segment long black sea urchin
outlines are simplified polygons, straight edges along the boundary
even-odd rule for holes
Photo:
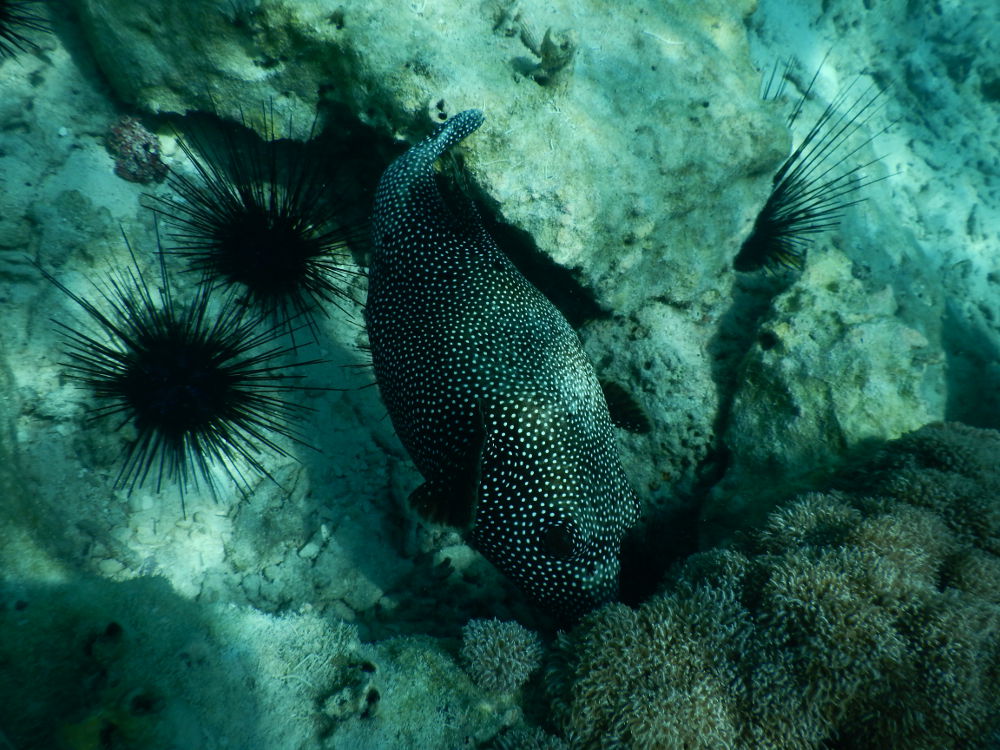
[[[265,141],[248,131],[226,131],[220,144],[210,145],[205,137],[179,138],[179,146],[195,168],[198,177],[188,177],[173,170],[167,179],[177,198],[147,195],[148,205],[167,220],[172,248],[169,252],[187,258],[191,270],[200,271],[211,288],[237,288],[243,301],[282,323],[301,317],[316,335],[314,313],[324,312],[324,303],[338,304],[351,299],[345,285],[356,272],[348,249],[365,235],[361,222],[341,220],[343,203],[331,188],[329,160],[311,143],[301,144],[277,140],[272,112],[264,112]]]
[[[84,298],[50,275],[44,274],[85,311],[96,327],[95,333],[55,320],[65,340],[69,376],[90,389],[99,401],[90,419],[119,418],[118,429],[131,422],[137,437],[123,448],[123,461],[114,485],[132,491],[154,475],[157,492],[165,480],[180,482],[182,492],[190,481],[197,488],[199,477],[214,488],[209,468],[217,464],[245,494],[251,486],[243,471],[247,468],[273,479],[261,462],[265,451],[289,455],[274,439],[275,434],[305,445],[292,426],[308,409],[287,399],[289,393],[302,390],[300,369],[317,361],[283,362],[296,347],[280,343],[286,332],[285,325],[262,325],[260,313],[251,311],[231,294],[210,303],[209,290],[203,285],[186,304],[173,298],[160,254],[160,284],[155,293],[136,265],[116,272],[104,285],[95,285],[100,298],[95,302]]]
[[[774,176],[771,193],[734,261],[734,268],[739,271],[754,271],[763,268],[801,269],[813,235],[836,226],[847,208],[865,199],[856,195],[859,190],[885,177],[868,178],[859,173],[880,158],[850,167],[843,166],[876,136],[871,136],[845,153],[840,153],[845,143],[872,118],[882,93],[873,83],[848,104],[853,83],[834,98]],[[789,127],[797,119],[819,73],[819,68],[788,118]],[[764,93],[764,99],[771,98],[770,90],[775,76],[773,72]],[[784,75],[773,97],[780,96],[785,79]]]
[[[41,0],[0,0],[0,58],[7,57],[12,57],[18,52],[24,52],[30,49],[36,49],[37,45],[24,33],[28,31],[47,31],[49,27],[46,18],[36,11],[42,6]]]

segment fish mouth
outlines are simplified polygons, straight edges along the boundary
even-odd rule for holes
[[[563,617],[574,620],[589,612],[617,599],[619,588],[619,566],[617,558],[601,560],[592,560],[584,566],[576,566],[564,571],[564,580],[570,583],[555,597],[551,591],[547,592],[545,606],[555,611]]]

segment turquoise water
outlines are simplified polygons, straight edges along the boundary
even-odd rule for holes
[[[0,61],[0,360],[0,748],[70,748],[996,747],[1000,617],[995,466],[997,424],[998,75],[997,13],[990,3],[624,3],[256,2],[75,3],[0,2],[0,27],[25,29]],[[475,551],[469,531],[422,521],[407,500],[422,479],[395,433],[370,369],[362,309],[371,247],[362,230],[338,251],[337,297],[290,336],[274,331],[274,375],[303,374],[274,415],[293,435],[268,427],[244,444],[252,459],[184,452],[197,486],[154,457],[147,481],[118,482],[125,452],[146,434],[132,411],[95,419],[107,401],[79,383],[59,323],[90,336],[91,363],[109,361],[96,343],[128,348],[71,296],[113,313],[113,279],[143,278],[154,307],[198,300],[198,276],[179,255],[156,256],[179,242],[165,214],[192,201],[160,167],[204,185],[192,156],[227,159],[227,143],[247,144],[258,184],[296,165],[320,164],[337,222],[359,227],[387,164],[452,114],[482,108],[486,123],[438,166],[455,212],[471,199],[500,247],[573,325],[601,383],[613,383],[612,417],[640,413],[649,431],[615,429],[618,451],[643,512],[622,543],[620,597],[581,624],[559,622]],[[736,271],[732,264],[771,194],[774,175],[830,104],[849,128],[830,156],[846,190],[840,217],[811,236],[800,267]],[[857,476],[838,473],[845,463],[874,456],[881,445],[943,419],[971,426],[919,433]],[[130,165],[113,149],[122,116],[135,118]],[[761,84],[776,64],[787,80],[781,96],[761,98]],[[37,13],[49,30],[19,27],[14,13]],[[860,116],[850,105],[865,90],[882,93]],[[224,290],[212,291],[206,320],[225,310]],[[272,153],[257,136],[285,138]],[[244,318],[268,331],[275,318]]]

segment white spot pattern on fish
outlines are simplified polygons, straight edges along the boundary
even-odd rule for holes
[[[616,596],[622,535],[638,519],[638,504],[621,467],[605,397],[575,332],[551,303],[523,277],[486,232],[472,207],[449,208],[436,185],[433,161],[483,123],[483,113],[467,109],[440,126],[436,132],[394,161],[381,178],[376,197],[366,319],[376,377],[394,427],[425,481],[411,496],[411,503],[427,518],[470,529],[474,545],[539,603],[561,616],[574,616]]]

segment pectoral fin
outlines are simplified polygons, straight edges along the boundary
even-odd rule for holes
[[[466,529],[470,528],[475,518],[481,472],[481,466],[486,434],[481,408],[477,408],[475,420],[476,429],[465,450],[438,476],[428,479],[411,493],[409,501],[414,510],[425,520]]]

